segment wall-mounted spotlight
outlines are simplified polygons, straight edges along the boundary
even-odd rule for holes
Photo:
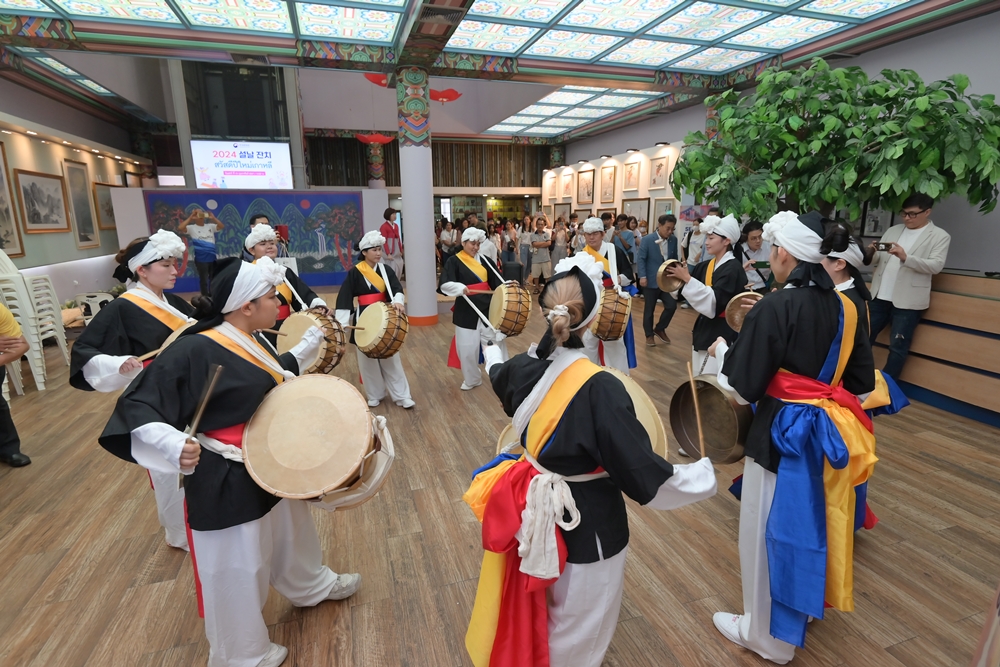
[[[613,156],[605,154],[600,156],[601,159],[609,159]]]
[[[27,129],[26,134],[34,136],[38,135],[37,134],[37,133],[33,131],[28,130]]]
[[[670,144],[670,142],[658,142],[654,144],[656,147],[660,147],[669,146]]]
[[[630,148],[624,152],[629,153],[638,153],[640,149],[636,148]]]
[[[582,159],[580,160],[578,160],[578,164],[584,164],[588,163],[588,160]]]

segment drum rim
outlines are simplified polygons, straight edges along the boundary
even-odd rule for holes
[[[261,479],[258,472],[254,468],[251,459],[253,447],[247,448],[249,433],[260,408],[260,405],[244,426],[243,435],[242,457],[244,465],[254,482],[262,489],[271,495],[282,498],[305,500],[318,498],[337,489],[346,481],[352,479],[360,468],[363,458],[373,445],[374,439],[374,427],[370,418],[365,421],[369,446],[358,455],[356,460],[347,473],[337,483],[328,485],[319,490],[306,492],[294,493],[285,492],[275,489]],[[298,382],[308,380],[315,382],[319,380],[326,382],[334,380],[353,391],[359,399],[370,417],[371,413],[367,406],[366,400],[359,390],[351,383],[337,376],[313,373],[296,377],[286,380],[273,389],[265,396],[265,400],[283,387]]]
[[[650,409],[656,418],[655,423],[657,435],[662,438],[664,452],[661,456],[668,461],[669,449],[669,438],[663,420],[655,403],[652,398],[646,391],[634,378],[615,368],[607,367],[602,370],[609,372],[623,382],[626,387],[630,383],[639,389],[645,397],[646,409]],[[630,398],[633,396],[629,393]],[[654,453],[656,449],[654,445]]]

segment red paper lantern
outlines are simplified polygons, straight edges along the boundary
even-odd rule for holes
[[[434,101],[438,101],[442,103],[455,101],[463,95],[454,89],[449,88],[441,91],[430,89],[430,99]]]
[[[376,143],[381,144],[386,144],[394,140],[396,136],[390,136],[379,133],[373,133],[371,134],[356,134],[355,138],[366,144]]]
[[[383,87],[387,87],[387,75],[383,74],[373,73],[365,73],[364,76],[372,83],[379,86]]]

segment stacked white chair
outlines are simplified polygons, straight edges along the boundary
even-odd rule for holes
[[[97,293],[83,293],[76,295],[76,302],[83,312],[85,320],[85,324],[89,324],[93,317],[105,306],[116,298],[110,293],[99,292]],[[86,312],[89,308],[89,314]]]
[[[14,274],[0,274],[0,296],[19,324],[30,348],[26,356],[38,391],[45,390],[46,371],[42,344],[42,339],[34,309],[33,301],[23,278],[19,272]]]
[[[70,355],[66,340],[60,304],[56,296],[54,287],[48,274],[31,277],[26,277],[25,280],[32,299],[38,329],[41,340],[54,338],[62,353],[66,364],[70,366]]]

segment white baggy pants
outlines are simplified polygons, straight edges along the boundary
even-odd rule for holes
[[[550,667],[600,667],[615,631],[620,610],[624,584],[624,576],[627,547],[613,557],[593,563],[583,564],[566,563],[563,573],[547,591]]]
[[[480,320],[476,329],[468,329],[461,327],[455,326],[456,348],[462,369],[464,383],[470,387],[478,386],[483,381],[479,364],[479,357],[484,333],[492,336],[493,332]],[[500,350],[505,362],[509,357],[507,350],[506,341],[495,344]]]
[[[776,475],[759,465],[752,458],[746,457],[743,479],[739,532],[739,548],[744,607],[744,611],[739,627],[741,637],[749,647],[763,657],[778,662],[793,660],[795,646],[775,638],[769,634],[771,603],[768,560],[765,537],[767,522],[776,486]]]
[[[268,514],[257,520],[216,531],[192,531],[192,557],[200,583],[205,615],[205,628],[210,647],[208,667],[256,667],[268,651],[270,640],[262,614],[270,585],[298,607],[313,606],[326,599],[336,582],[338,576],[322,563],[323,554],[309,508],[305,501],[282,499]]]
[[[589,328],[584,333],[582,339],[584,346],[584,352],[591,361],[596,364],[614,368],[628,375],[630,374],[624,337],[614,341],[602,341],[594,335]],[[604,365],[600,360],[600,347],[603,343]]]
[[[167,545],[187,550],[188,544],[184,511],[184,489],[179,487],[178,473],[162,472],[148,470],[154,493],[159,521],[165,530]]]
[[[387,359],[377,359],[369,358],[356,348],[356,356],[362,381],[368,400],[383,400],[387,393],[393,402],[398,403],[411,397],[409,384],[402,365],[399,352]]]

